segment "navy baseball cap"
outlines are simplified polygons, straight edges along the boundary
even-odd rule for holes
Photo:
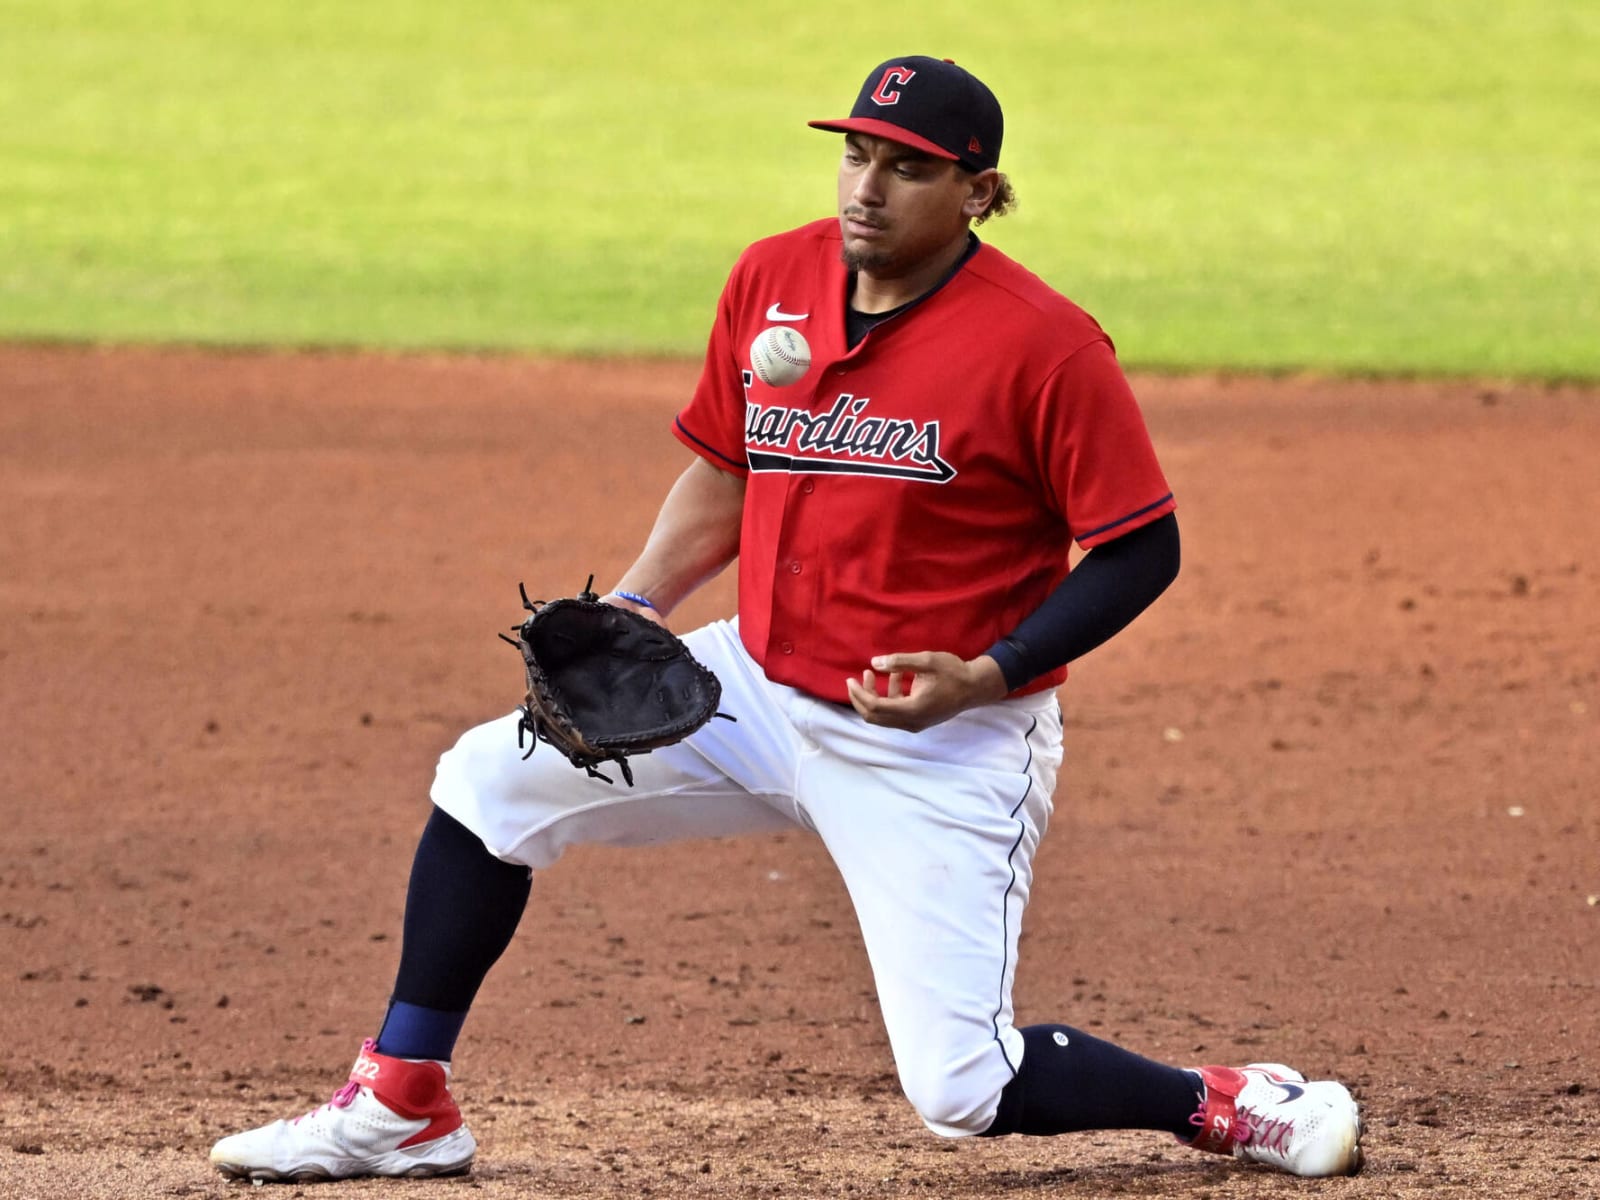
[[[864,82],[848,119],[808,121],[810,127],[839,132],[856,132],[888,139],[954,162],[974,172],[997,167],[1002,140],[1003,120],[999,102],[985,84],[949,59],[911,56],[887,60],[874,69]]]

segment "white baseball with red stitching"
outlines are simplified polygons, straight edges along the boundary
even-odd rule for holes
[[[752,370],[761,381],[769,386],[780,387],[791,385],[803,377],[811,366],[811,350],[808,342],[800,332],[788,326],[772,326],[762,331],[751,344],[750,354]]]

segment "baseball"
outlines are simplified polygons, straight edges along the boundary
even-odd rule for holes
[[[795,329],[785,326],[773,326],[762,331],[751,344],[750,355],[752,368],[759,379],[768,386],[781,387],[795,383],[805,375],[811,364],[811,351],[805,337]]]

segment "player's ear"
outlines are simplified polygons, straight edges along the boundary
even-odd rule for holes
[[[992,168],[971,175],[968,179],[968,192],[962,206],[962,215],[969,219],[975,219],[986,212],[997,194],[1002,177],[998,170]]]

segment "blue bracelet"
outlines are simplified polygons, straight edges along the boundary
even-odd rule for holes
[[[657,611],[655,606],[649,599],[642,595],[618,589],[613,589],[612,594],[618,597],[649,609],[653,611]]]

